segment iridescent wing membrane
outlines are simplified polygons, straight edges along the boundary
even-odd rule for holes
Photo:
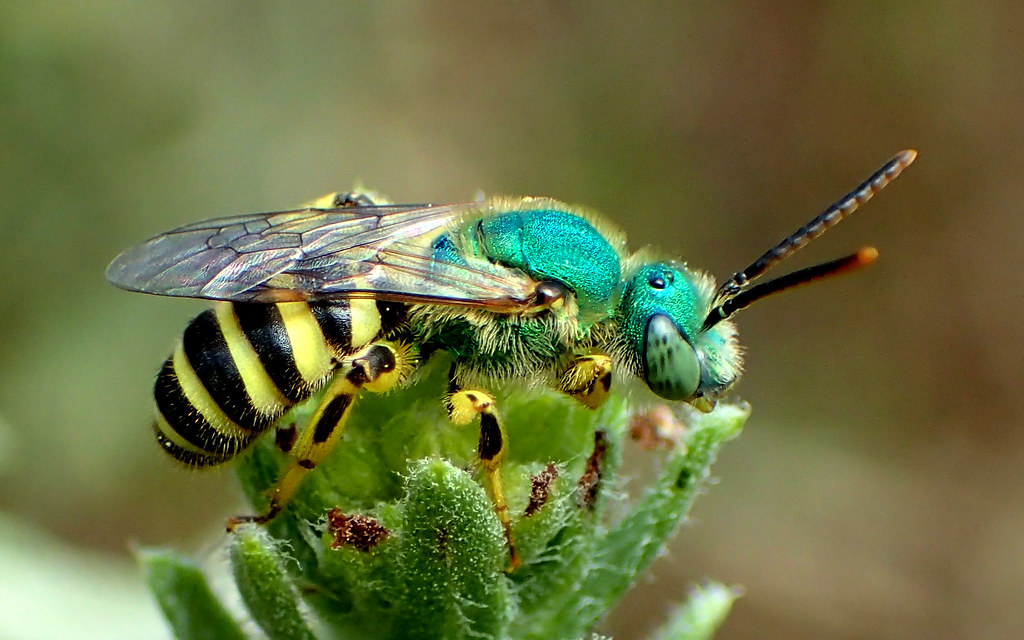
[[[151,294],[244,302],[321,301],[351,297],[369,297],[402,301],[480,307],[510,314],[528,308],[537,283],[522,272],[477,258],[457,263],[433,256],[433,243],[470,214],[481,215],[489,206],[485,203],[449,205],[390,205],[327,209],[308,209],[237,216],[196,223],[159,235],[117,257],[106,270],[109,281],[122,288]]]

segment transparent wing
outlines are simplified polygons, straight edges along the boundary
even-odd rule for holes
[[[487,203],[447,205],[389,205],[335,209],[306,209],[229,217],[192,224],[158,236],[119,255],[106,270],[109,281],[122,288],[151,294],[247,302],[315,301],[362,296],[393,300],[485,307],[510,313],[528,307],[537,283],[521,272],[479,259],[458,263],[434,258],[433,242],[466,216],[487,209]]]

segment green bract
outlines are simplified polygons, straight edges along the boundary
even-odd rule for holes
[[[658,459],[658,472],[652,483],[627,495],[620,469],[621,450],[629,445],[630,409],[616,396],[594,412],[555,392],[511,389],[500,401],[510,433],[510,453],[503,470],[522,567],[507,574],[508,553],[502,529],[474,468],[478,429],[452,427],[437,396],[444,383],[445,362],[431,366],[427,381],[383,397],[361,396],[343,440],[326,462],[309,475],[284,513],[264,527],[243,526],[228,541],[232,572],[249,617],[270,638],[584,638],[647,568],[685,517],[722,442],[737,436],[749,412],[745,406],[722,404],[711,414],[686,413],[683,443],[643,453]],[[150,586],[179,639],[244,637],[240,626],[217,600],[194,565],[173,554],[149,551],[142,555]],[[660,638],[708,638],[723,619],[734,593],[713,584],[700,592],[660,633]],[[255,509],[260,509],[287,459],[265,438],[238,463],[238,476]]]

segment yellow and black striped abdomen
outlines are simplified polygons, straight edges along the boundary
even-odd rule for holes
[[[377,338],[382,332],[382,314],[374,300],[340,300],[332,304],[295,302],[273,304],[219,303],[192,320],[172,356],[164,364],[155,382],[156,418],[155,431],[159,443],[167,453],[187,465],[199,467],[222,463],[245,449],[254,439],[274,424],[287,409],[309,397],[329,379],[340,359]]]

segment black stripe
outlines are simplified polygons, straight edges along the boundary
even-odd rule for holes
[[[243,439],[222,433],[212,426],[202,414],[186,398],[174,369],[173,358],[169,358],[164,364],[157,378],[154,389],[154,395],[157,407],[169,426],[184,440],[207,453],[224,456],[225,459],[236,454],[245,448],[252,441],[252,437]]]
[[[233,309],[237,316],[242,330],[256,351],[260,360],[268,374],[285,397],[295,404],[310,396],[309,386],[298,370],[282,316],[276,305],[272,304],[242,303],[233,303]]]
[[[500,426],[496,418],[493,414],[485,413],[480,414],[481,421],[480,424],[481,428],[480,437],[478,444],[478,455],[483,461],[491,460],[499,454],[504,446]]]
[[[190,450],[176,444],[172,441],[160,430],[158,425],[154,424],[154,432],[159,445],[166,452],[180,462],[188,466],[198,468],[213,466],[225,462],[231,456],[221,455],[210,455]]]
[[[197,316],[186,328],[183,338],[183,350],[195,373],[215,402],[233,422],[246,429],[261,432],[274,423],[275,417],[260,414],[255,407],[230,351],[215,312],[212,308]]]
[[[344,416],[346,411],[354,398],[347,394],[342,394],[331,400],[320,419],[315,426],[313,437],[313,442],[317,444],[323,443],[328,439]]]
[[[407,318],[408,306],[400,303],[381,300],[376,302],[377,310],[380,315],[381,328],[380,335],[387,336],[406,323]]]
[[[350,353],[352,349],[351,343],[352,325],[350,305],[347,300],[338,300],[337,302],[316,304],[310,304],[310,309],[320,328],[327,342],[335,353]]]

